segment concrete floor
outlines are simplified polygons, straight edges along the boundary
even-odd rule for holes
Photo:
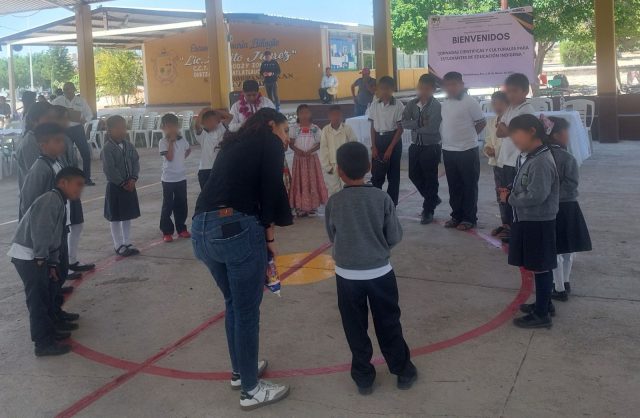
[[[302,284],[299,276],[283,289],[282,299],[266,293],[262,307],[261,354],[269,358],[272,377],[293,386],[288,400],[250,414],[261,417],[542,417],[637,417],[640,404],[640,299],[638,247],[640,192],[639,168],[640,142],[595,146],[594,157],[582,167],[581,203],[590,226],[595,250],[579,257],[574,267],[572,300],[559,304],[553,330],[523,331],[510,325],[514,306],[528,296],[532,283],[515,268],[507,266],[505,252],[486,236],[498,221],[491,172],[484,164],[480,187],[480,224],[476,235],[446,230],[439,225],[421,226],[416,222],[421,202],[403,171],[400,213],[406,237],[394,252],[393,263],[399,278],[404,329],[421,377],[412,391],[399,392],[384,365],[379,365],[375,395],[365,398],[358,395],[343,364],[350,360],[339,318],[333,278]],[[154,151],[141,150],[143,168],[139,190],[143,216],[133,223],[133,240],[143,251],[140,257],[123,260],[114,257],[107,223],[102,216],[104,180],[98,161],[94,165],[98,186],[86,190],[84,201],[86,223],[81,248],[81,260],[98,262],[99,269],[80,283],[65,309],[81,313],[80,328],[74,335],[75,352],[64,357],[38,359],[33,356],[22,286],[6,256],[0,258],[0,417],[90,416],[95,417],[240,417],[249,415],[238,410],[238,393],[229,389],[225,373],[228,367],[224,329],[220,320],[224,302],[204,267],[193,258],[190,242],[183,240],[168,244],[159,243],[158,219],[160,207],[159,161]],[[277,232],[281,254],[319,252],[326,241],[322,218],[309,218]],[[0,181],[0,253],[5,254],[15,226],[16,188],[14,179]],[[323,254],[295,274],[319,278],[331,276]],[[444,201],[435,215],[441,221],[448,215],[446,182],[443,177],[441,192]],[[189,181],[192,208],[199,188],[193,175]],[[195,173],[199,149],[189,160],[189,171]]]

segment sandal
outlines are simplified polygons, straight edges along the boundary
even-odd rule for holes
[[[127,257],[128,255],[128,249],[126,245],[121,245],[121,246],[116,249],[115,248],[115,253],[120,256],[123,257]]]
[[[460,222],[453,218],[452,217],[449,221],[445,222],[444,227],[447,228],[457,228],[460,224]]]
[[[468,231],[474,228],[475,226],[476,225],[470,222],[461,222],[456,228],[457,230],[462,231]]]
[[[127,245],[126,246],[128,255],[125,256],[132,256],[140,254],[140,250],[139,250],[131,244]]]

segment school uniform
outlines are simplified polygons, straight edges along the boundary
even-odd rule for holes
[[[187,230],[186,223],[188,212],[187,191],[186,170],[185,163],[186,153],[190,148],[189,143],[183,137],[178,137],[173,143],[174,151],[173,160],[169,161],[166,157],[169,147],[169,142],[166,138],[162,138],[159,143],[159,150],[163,160],[162,173],[161,178],[163,190],[163,199],[160,223],[160,229],[164,235],[171,235],[175,232],[180,233]],[[170,219],[172,214],[174,219]]]
[[[348,142],[353,142],[358,140],[352,128],[344,123],[341,123],[337,129],[328,124],[322,129],[320,142],[319,157],[324,175],[324,179],[329,195],[333,195],[343,189],[343,183],[339,176],[337,166],[337,149],[342,145]]]
[[[55,176],[62,168],[62,163],[57,159],[53,159],[47,156],[40,155],[35,161],[27,173],[24,180],[23,186],[20,192],[20,203],[19,218],[22,218],[29,208],[37,198],[55,187]]]
[[[210,175],[214,162],[219,150],[218,146],[226,132],[225,127],[221,122],[214,130],[210,132],[203,128],[200,134],[196,133],[196,140],[201,146],[201,155],[198,174],[198,180],[202,191]]]
[[[69,231],[68,238],[68,244],[69,264],[73,266],[78,263],[77,255],[78,251],[81,233],[83,229],[84,218],[81,200],[77,199],[78,200],[68,201],[67,206]],[[78,161],[73,142],[69,136],[65,136],[65,153],[58,159],[63,167],[78,167]]]
[[[448,98],[442,104],[442,121],[441,128],[443,159],[449,190],[451,211],[451,218],[458,222],[466,222],[475,225],[477,221],[478,185],[480,170],[480,165],[478,145],[478,134],[476,130],[476,125],[486,120],[479,104],[474,98],[465,93],[458,98]]]
[[[18,190],[21,190],[26,176],[33,163],[37,160],[41,153],[33,131],[27,131],[16,145],[16,156],[18,184]]]
[[[548,147],[543,145],[530,153],[521,155],[517,163],[517,171],[508,200],[514,211],[514,220],[511,230],[508,261],[511,265],[522,267],[535,273],[536,293],[536,313],[541,317],[547,318],[553,282],[552,270],[557,267],[556,250],[556,219],[559,203],[559,178],[553,157]]]
[[[386,179],[388,183],[387,192],[396,206],[398,204],[400,183],[400,167],[402,152],[402,140],[398,141],[393,150],[389,161],[384,162],[383,157],[390,145],[398,129],[398,125],[402,120],[404,109],[403,103],[399,100],[392,97],[389,103],[385,103],[379,99],[375,99],[371,104],[368,111],[368,118],[371,122],[376,135],[372,140],[378,152],[378,157],[372,160],[371,181],[374,186],[381,189]]]
[[[417,372],[410,358],[410,352],[403,336],[400,320],[401,315],[396,277],[390,262],[390,250],[402,240],[402,228],[395,212],[395,204],[387,194],[369,185],[346,187],[328,200],[325,212],[325,226],[330,240],[333,244],[333,255],[335,263],[338,303],[345,335],[352,354],[351,376],[359,388],[369,388],[373,384],[376,374],[375,368],[371,363],[373,348],[367,332],[370,308],[379,345],[390,371],[402,378],[413,378]]]
[[[50,267],[60,267],[60,253],[64,245],[63,238],[65,234],[66,215],[66,200],[59,190],[53,189],[38,197],[25,213],[19,223],[8,253],[24,285],[30,325],[31,338],[37,347],[51,345],[54,341],[53,337],[55,332],[54,323],[55,317],[53,301],[57,291],[55,282],[50,279],[49,274]],[[38,265],[37,260],[42,260],[42,265]]]
[[[485,130],[486,136],[483,151],[488,160],[488,165],[493,168],[494,182],[496,189],[496,197],[499,207],[501,221],[503,225],[512,225],[513,211],[509,204],[500,200],[500,189],[509,187],[513,181],[515,174],[515,167],[512,167],[499,165],[497,160],[500,153],[502,142],[502,138],[497,137],[497,124],[488,124]],[[494,156],[490,156],[487,152],[488,147],[494,150]]]
[[[560,182],[559,197],[559,209],[556,219],[556,247],[558,255],[557,259],[558,267],[553,270],[555,291],[560,292],[565,291],[565,283],[570,282],[570,275],[575,253],[588,251],[592,251],[592,244],[586,222],[578,202],[579,168],[576,160],[568,151],[557,145],[551,145],[550,149],[556,164]]]
[[[440,126],[442,121],[441,112],[441,105],[436,98],[431,97],[426,103],[422,103],[418,98],[411,100],[405,108],[402,121],[403,128],[411,130],[412,143],[409,148],[409,177],[423,198],[423,211],[432,214],[441,201],[438,195],[439,184],[438,177],[438,168],[441,158],[441,143]]]
[[[81,155],[83,166],[82,168],[86,178],[89,182],[91,178],[91,147],[88,142],[83,123],[70,121],[67,133],[73,142],[77,147]],[[76,94],[70,101],[66,96],[62,95],[55,98],[52,102],[53,105],[59,105],[81,113],[81,118],[85,121],[90,121],[94,118],[93,111],[90,107],[85,99]]]

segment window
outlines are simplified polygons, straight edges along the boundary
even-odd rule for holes
[[[363,63],[362,67],[375,68],[375,54],[371,53],[363,53],[362,56],[363,57],[362,62]]]
[[[362,51],[373,51],[374,49],[374,42],[373,37],[374,36],[366,34],[362,35]]]

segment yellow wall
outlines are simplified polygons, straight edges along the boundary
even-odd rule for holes
[[[232,36],[231,53],[233,80],[233,90],[239,90],[243,80],[250,78],[257,79],[263,51],[272,50],[280,64],[282,71],[279,82],[279,91],[281,100],[305,100],[317,98],[317,92],[322,74],[322,53],[321,32],[319,28],[311,28],[241,23],[230,23],[230,31]],[[209,101],[208,57],[205,28],[169,37],[145,42],[143,48],[145,67],[147,98],[149,105],[188,103],[204,103]]]
[[[398,90],[403,91],[410,90],[414,90],[416,87],[419,79],[421,75],[428,73],[428,70],[425,68],[418,68],[414,69],[398,69]]]
[[[350,88],[355,80],[361,77],[360,70],[356,71],[336,71],[332,73],[338,80],[338,99],[342,99],[351,97],[351,92]],[[375,76],[375,70],[372,70],[371,73],[374,78]]]

